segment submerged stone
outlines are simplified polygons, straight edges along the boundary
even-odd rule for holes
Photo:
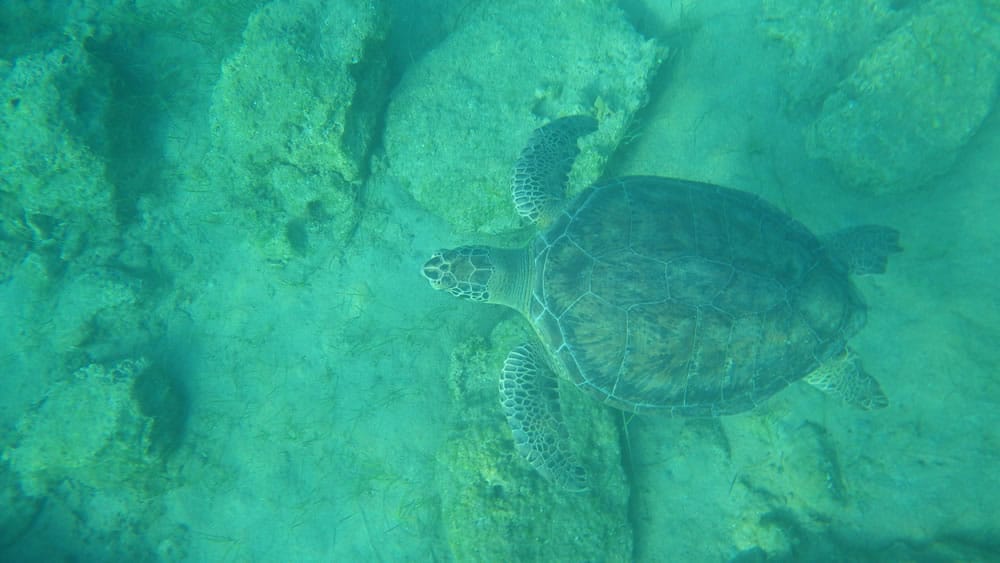
[[[401,183],[418,202],[447,221],[458,232],[504,233],[519,224],[509,205],[510,168],[529,132],[547,119],[584,112],[600,118],[601,130],[588,141],[600,147],[577,163],[574,186],[580,190],[599,176],[606,160],[624,136],[634,113],[646,103],[648,86],[662,53],[656,43],[641,36],[627,21],[621,10],[606,2],[534,2],[523,0],[500,4],[484,3],[471,8],[459,27],[438,46],[409,68],[395,91],[387,113],[384,142],[388,176]]]
[[[809,130],[809,151],[812,157],[828,159],[848,187],[875,194],[904,192],[921,187],[947,171],[995,105],[1000,75],[1000,5],[974,0],[944,0],[925,4],[905,23],[872,48],[860,61],[854,71],[824,102],[822,111]]]

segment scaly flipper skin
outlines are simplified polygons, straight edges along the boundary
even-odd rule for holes
[[[844,265],[851,274],[857,275],[880,274],[885,272],[889,255],[903,251],[899,243],[899,232],[892,228],[878,225],[861,225],[842,230],[827,236],[823,240],[824,244],[829,252]]]
[[[864,370],[858,357],[848,348],[843,354],[829,360],[804,378],[806,382],[823,391],[833,396],[839,397],[846,403],[862,410],[873,410],[888,407],[888,399],[875,379]]]
[[[551,372],[541,363],[532,345],[524,344],[511,351],[505,361],[499,384],[501,405],[511,428],[517,451],[545,478],[568,491],[580,492],[588,490],[586,473],[570,450],[568,433],[563,422],[559,406],[557,381]]]
[[[535,131],[515,164],[511,185],[512,196],[518,214],[534,223],[549,218],[561,209],[568,177],[574,161],[579,152],[577,139],[597,130],[597,122],[593,117],[579,115],[557,119]]]

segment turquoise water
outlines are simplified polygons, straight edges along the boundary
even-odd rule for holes
[[[144,2],[4,2],[0,12],[0,561],[156,561],[938,561],[995,559],[1000,551],[998,458],[998,235],[1000,6],[993,0],[695,2],[651,0],[526,2],[152,0]],[[518,457],[497,398],[497,373],[509,348],[531,336],[528,324],[511,310],[455,300],[428,287],[419,269],[434,250],[471,242],[517,247],[534,233],[515,216],[507,189],[511,167],[533,128],[572,113],[594,115],[601,129],[585,139],[568,190],[572,196],[599,177],[644,173],[710,182],[758,194],[820,234],[863,223],[898,228],[904,252],[891,258],[887,273],[854,280],[868,304],[868,324],[850,343],[890,398],[888,409],[857,411],[801,383],[793,384],[748,414],[711,419],[624,416],[563,385],[562,410],[592,485],[588,493],[561,493]]]

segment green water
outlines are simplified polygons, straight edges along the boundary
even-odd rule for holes
[[[325,0],[0,3],[0,561],[974,561],[1000,558],[998,454],[1000,419],[999,285],[1000,147],[1000,5],[994,0],[719,1],[598,0],[538,2]],[[886,274],[854,280],[868,305],[867,325],[850,343],[889,397],[889,408],[862,413],[797,382],[748,413],[713,420],[624,416],[563,385],[562,410],[593,484],[587,493],[561,493],[518,457],[497,398],[496,375],[509,348],[532,336],[528,324],[510,310],[456,300],[429,287],[419,269],[434,250],[471,242],[516,247],[534,232],[515,215],[507,190],[511,167],[532,130],[558,116],[594,115],[601,129],[585,140],[568,188],[571,197],[600,177],[646,173],[708,182],[756,193],[820,234],[859,224],[886,224],[900,230],[903,253],[892,257]]]

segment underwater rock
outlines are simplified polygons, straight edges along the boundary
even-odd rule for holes
[[[356,226],[358,190],[367,173],[368,156],[376,135],[376,122],[384,106],[387,80],[387,58],[383,48],[388,22],[381,3],[364,0],[274,0],[252,14],[243,35],[243,45],[225,62],[213,95],[212,131],[218,179],[259,237],[269,257],[281,260],[308,250],[308,233],[323,231],[325,245],[339,248]]]
[[[22,490],[30,497],[44,496],[67,480],[95,489],[110,488],[135,490],[142,497],[161,489],[163,484],[162,463],[180,440],[187,414],[187,400],[179,384],[144,359],[122,361],[110,367],[93,364],[79,370],[68,380],[54,384],[35,408],[23,416],[17,426],[12,445],[4,450],[2,456],[19,480]]]
[[[475,338],[454,351],[448,382],[453,395],[455,412],[452,434],[438,456],[437,484],[441,499],[441,514],[447,542],[455,561],[632,561],[633,544],[632,529],[628,519],[629,493],[615,421],[618,416],[569,384],[561,385],[561,407],[575,450],[580,452],[591,477],[591,490],[581,493],[566,493],[537,474],[517,453],[499,402],[498,377],[507,350],[529,336],[519,322],[503,322],[494,330],[489,343]]]
[[[459,26],[442,43],[410,66],[395,91],[387,112],[384,145],[388,176],[403,185],[421,205],[448,221],[457,232],[506,232],[519,224],[510,202],[509,183],[512,166],[530,132],[547,120],[571,114],[588,113],[600,119],[601,130],[583,142],[598,146],[598,151],[587,151],[578,159],[571,182],[579,190],[598,177],[605,162],[625,134],[633,114],[647,102],[647,87],[663,53],[653,41],[641,37],[612,2],[534,1],[520,0],[501,3],[480,3],[469,7]]]
[[[0,558],[5,557],[4,548],[17,543],[32,530],[46,504],[44,498],[27,496],[22,491],[15,474],[4,463],[0,463],[0,519]]]
[[[107,140],[103,122],[110,95],[108,77],[78,42],[67,41],[51,50],[22,55],[12,63],[0,60],[0,174],[0,281],[9,279],[14,268],[29,256],[41,269],[42,277],[57,277],[71,260],[77,263],[98,263],[111,253],[118,235],[118,222],[114,200],[114,189],[107,179],[105,163],[98,155]]]
[[[922,5],[909,20],[872,48],[860,61],[854,71],[824,102],[822,112],[808,131],[808,149],[811,157],[828,159],[846,184],[855,189],[875,194],[903,192],[921,187],[947,171],[995,104],[1000,73],[1000,6],[995,2],[982,3],[977,0],[941,0]]]
[[[763,0],[757,27],[764,37],[776,42],[785,52],[781,60],[782,71],[776,76],[788,100],[790,107],[795,109],[820,105],[828,93],[847,75],[862,56],[879,40],[896,26],[906,14],[893,8],[898,3],[891,0],[821,0],[806,10],[798,0]]]

